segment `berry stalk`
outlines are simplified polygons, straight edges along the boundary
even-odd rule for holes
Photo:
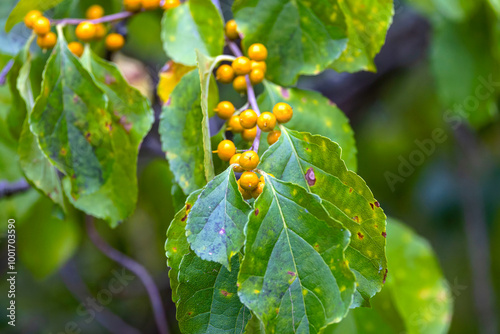
[[[100,18],[90,20],[83,18],[68,18],[57,20],[51,20],[51,24],[71,25],[75,25],[79,24],[83,22],[89,22],[95,24],[103,23],[121,20],[132,16],[137,13],[125,11],[121,12],[100,17]]]

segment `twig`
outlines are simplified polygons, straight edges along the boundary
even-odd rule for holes
[[[469,256],[473,286],[473,290],[475,305],[475,309],[481,328],[481,333],[487,334],[492,333],[498,333],[498,326],[495,307],[494,292],[490,271],[491,263],[489,252],[489,248],[488,228],[486,222],[483,197],[474,168],[473,163],[477,160],[477,156],[480,152],[476,136],[464,125],[462,125],[455,130],[455,136],[461,152],[459,152],[459,175],[460,195],[462,203],[465,225],[466,240]]]
[[[30,185],[29,184],[26,180],[22,179],[15,182],[11,183],[7,181],[0,181],[0,198],[9,196],[13,195],[17,193],[26,191],[30,189]]]
[[[73,18],[68,18],[57,20],[52,20],[51,23],[54,24],[59,24],[63,25],[67,24],[74,25],[84,22],[88,22],[96,24],[115,21],[124,19],[132,16],[136,14],[137,13],[133,12],[123,11],[125,12],[121,12],[101,17],[101,18],[91,20],[87,19]]]
[[[87,287],[78,272],[73,262],[69,261],[65,266],[60,269],[59,274],[63,282],[74,297],[81,302],[81,305],[87,307],[87,302],[93,299]],[[95,312],[95,319],[110,332],[116,334],[140,334],[140,331],[128,324],[115,314],[101,304],[102,309],[98,312]]]
[[[0,73],[0,86],[5,84],[6,82],[6,78],[8,73],[12,67],[14,63],[14,61],[12,58],[5,66]]]
[[[143,283],[146,289],[150,299],[156,323],[160,334],[165,334],[169,333],[163,305],[158,288],[157,288],[153,279],[142,265],[124,254],[113,248],[105,241],[101,238],[94,226],[94,217],[87,215],[86,218],[86,226],[89,237],[96,247],[109,258],[120,264],[138,276]]]

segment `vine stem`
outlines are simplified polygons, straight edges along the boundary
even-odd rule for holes
[[[138,276],[144,285],[150,299],[156,323],[160,334],[168,334],[169,332],[164,308],[159,291],[155,284],[154,280],[143,266],[134,260],[110,246],[98,233],[94,224],[94,217],[87,215],[85,220],[87,232],[90,239],[101,252],[109,258],[118,263]]]
[[[83,22],[89,22],[95,24],[96,24],[115,21],[124,19],[132,16],[136,14],[137,13],[125,11],[124,12],[120,12],[113,14],[107,15],[100,18],[91,20],[87,19],[73,18],[68,18],[57,20],[51,20],[52,25],[53,24],[59,24],[64,25],[68,24],[72,25],[76,25]]]
[[[246,81],[247,93],[248,102],[257,115],[258,117],[261,114],[258,105],[254,89],[251,83],[250,79],[248,75],[245,76]],[[233,41],[227,40],[228,46],[233,54],[237,57],[244,56],[240,49],[238,45]],[[250,149],[258,153],[261,135],[261,131],[259,127],[257,127],[257,133],[255,138]]]
[[[5,66],[0,73],[0,86],[5,84],[7,76],[14,63],[14,61],[12,58]]]

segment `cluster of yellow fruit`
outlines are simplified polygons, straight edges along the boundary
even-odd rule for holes
[[[161,0],[124,0],[123,4],[125,9],[130,12],[138,12],[142,10],[148,11],[151,10],[155,10],[161,7],[162,9],[166,10],[174,8],[180,5],[180,0],[165,0],[161,6]]]
[[[25,15],[24,20],[25,25],[30,29],[32,29],[38,35],[37,39],[37,43],[40,48],[44,49],[48,49],[52,48],[56,45],[57,39],[57,35],[51,31],[51,25],[49,19],[43,16],[41,12],[37,10],[31,10]]]
[[[238,115],[234,115],[235,109],[234,105],[228,101],[221,101],[215,110],[217,114],[221,119],[228,120],[228,125],[227,129],[235,133],[241,133],[242,138],[246,141],[253,141],[257,134],[257,126],[264,132],[269,132],[267,139],[270,146],[278,140],[281,133],[279,130],[273,130],[278,123],[287,123],[293,116],[293,111],[291,106],[286,103],[277,103],[273,108],[273,112],[264,112],[258,116],[254,110],[250,109],[244,110]]]

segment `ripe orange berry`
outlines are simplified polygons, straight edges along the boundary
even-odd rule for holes
[[[241,126],[240,121],[239,115],[234,115],[229,119],[228,124],[228,129],[234,133],[239,133],[243,132],[244,128]]]
[[[244,169],[240,166],[239,165],[239,160],[241,156],[242,155],[238,153],[234,155],[233,155],[230,160],[230,165],[234,165],[234,164],[238,165],[233,168],[235,172],[244,172]]]
[[[160,1],[162,0],[142,0],[142,8],[145,10],[154,10],[159,8],[160,6]]]
[[[123,2],[125,10],[131,12],[137,12],[141,10],[142,6],[142,1],[140,0],[124,0],[124,2]]]
[[[260,182],[259,182],[257,187],[252,191],[252,197],[256,199],[257,198],[262,194],[265,184],[266,183],[262,181]]]
[[[247,151],[243,153],[242,153],[239,159],[239,164],[243,169],[248,170],[252,170],[256,168],[260,161],[259,157],[257,153],[253,151]]]
[[[50,32],[50,21],[46,18],[42,16],[35,19],[35,20],[33,24],[33,29],[37,35],[42,36]]]
[[[246,84],[246,80],[245,76],[238,76],[234,79],[233,83],[233,87],[237,92],[242,93],[246,92],[247,87]]]
[[[36,10],[31,10],[26,14],[24,18],[24,22],[27,28],[33,29],[35,20],[42,16],[42,14],[40,11]]]
[[[263,112],[258,118],[257,120],[257,124],[262,131],[267,132],[272,131],[276,125],[276,119],[275,115],[269,112]]]
[[[231,102],[227,101],[222,101],[220,102],[219,102],[216,109],[215,110],[219,118],[226,120],[231,118],[235,110],[234,106]]]
[[[216,72],[216,80],[217,80],[222,83],[230,83],[233,81],[235,74],[233,68],[229,65],[225,64],[220,66],[219,67]]]
[[[77,27],[75,32],[77,37],[78,38],[83,41],[88,42],[95,38],[96,32],[96,28],[94,24],[90,22],[81,22]]]
[[[239,183],[241,187],[245,190],[250,191],[254,190],[257,186],[259,182],[259,178],[258,177],[254,172],[250,172],[246,171],[241,176],[239,180]]]
[[[105,35],[106,37],[107,30],[106,26],[102,23],[100,23],[95,25],[96,30],[95,35],[95,39],[98,39],[96,40],[102,39]]]
[[[68,44],[68,48],[75,56],[80,57],[81,57],[84,51],[84,48],[82,44],[78,42],[71,42]]]
[[[235,154],[236,154],[236,148],[233,142],[229,140],[224,140],[219,143],[217,153],[220,159],[224,161],[230,161],[231,157]]]
[[[253,197],[251,191],[248,191],[242,188],[239,181],[241,180],[238,180],[238,188],[244,199],[247,200]]]
[[[236,39],[240,36],[239,35],[237,31],[237,25],[235,21],[235,20],[232,19],[227,22],[225,26],[225,33],[228,38],[232,40]]]
[[[246,57],[242,56],[237,58],[232,62],[232,67],[236,75],[246,75],[250,73],[251,69],[251,64],[250,60]]]
[[[253,69],[250,73],[249,77],[252,84],[252,85],[256,85],[260,83],[264,80],[265,76],[265,74],[262,70],[258,69]]]
[[[293,115],[293,110],[291,106],[286,103],[281,102],[276,104],[273,108],[273,112],[276,117],[277,121],[280,123],[286,123],[291,120],[291,119]]]
[[[106,48],[111,51],[115,51],[120,50],[123,46],[125,42],[125,41],[124,37],[120,34],[116,33],[111,33],[106,37],[105,44],[106,44]]]
[[[247,109],[240,114],[240,122],[241,126],[245,129],[250,129],[256,126],[257,122],[257,114],[251,109]]]
[[[56,44],[57,40],[57,37],[55,33],[54,32],[50,32],[42,36],[38,36],[37,39],[37,43],[40,48],[45,49],[49,49],[53,48]]]
[[[248,129],[244,129],[241,135],[244,141],[251,142],[256,138],[257,132],[257,127],[253,127],[255,128]]]
[[[93,5],[89,7],[86,12],[86,18],[90,20],[92,20],[100,18],[104,15],[104,8],[99,5]]]
[[[267,137],[267,141],[269,145],[273,145],[276,141],[277,142],[281,134],[281,131],[277,130],[274,130],[270,132]]]
[[[173,9],[173,8],[177,7],[181,4],[179,0],[165,0],[165,1],[162,7],[165,10]]]
[[[268,54],[267,49],[263,44],[259,43],[255,43],[250,46],[248,50],[248,54],[250,59],[258,61],[263,61],[267,58]]]
[[[252,60],[251,63],[251,69],[253,70],[258,69],[264,72],[264,74],[267,70],[267,66],[265,62],[263,61],[258,61]]]

